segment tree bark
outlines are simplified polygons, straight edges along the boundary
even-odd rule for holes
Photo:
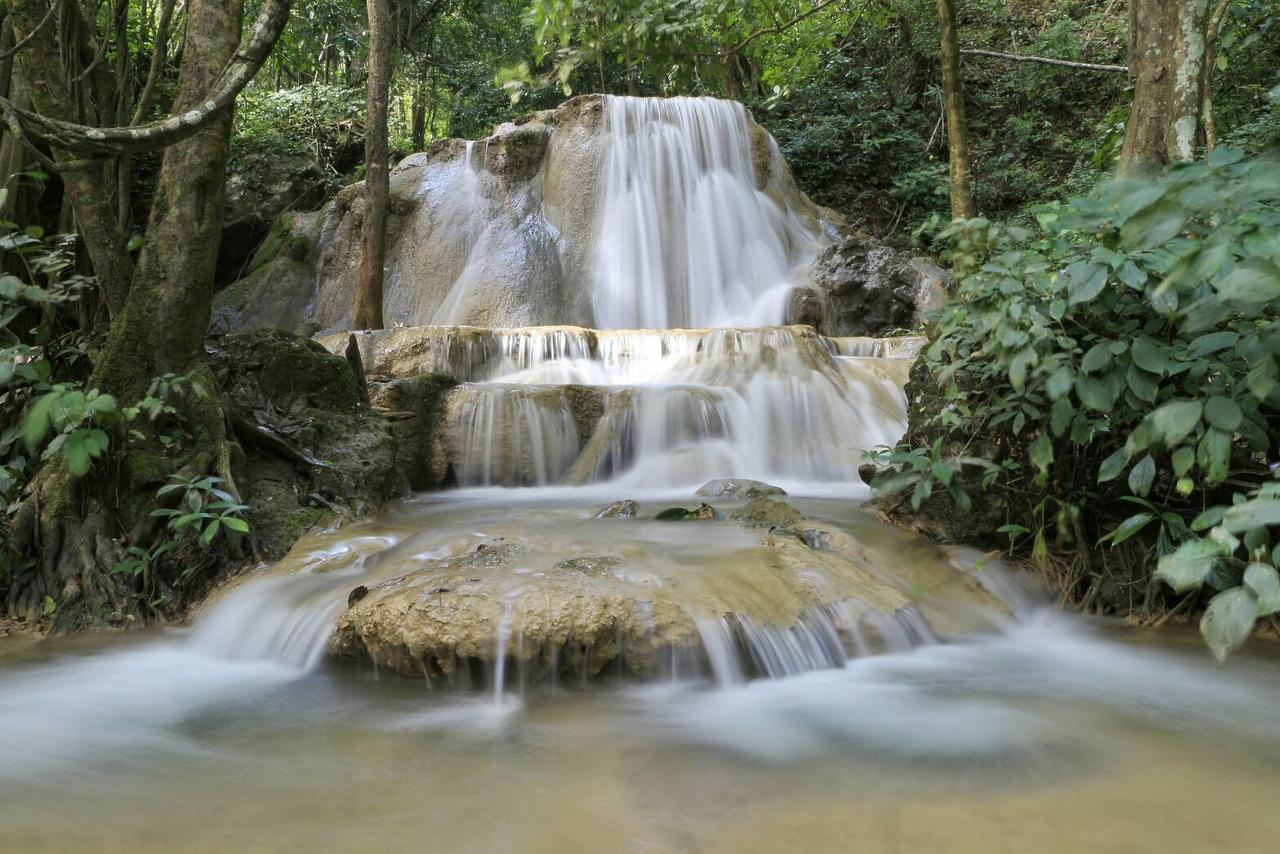
[[[104,163],[90,163],[62,174],[65,191],[76,216],[77,225],[100,283],[109,312],[114,317],[122,310],[133,273],[133,266],[112,200],[115,175]],[[27,94],[35,111],[46,115],[71,118],[80,114],[80,107],[63,70],[57,28],[43,25],[45,14],[38,5],[27,0],[9,0],[9,19],[19,40],[29,39],[17,57]],[[53,146],[53,158],[60,160],[74,158],[73,152]]]
[[[1130,0],[1129,23],[1129,65],[1134,93],[1121,159],[1121,171],[1130,173],[1156,169],[1168,163],[1194,159],[1203,110],[1207,29],[1210,17],[1209,0]]]
[[[388,99],[390,70],[391,18],[388,0],[366,0],[370,39],[367,98],[366,141],[365,199],[360,262],[358,270],[353,321],[353,328],[378,329],[383,327],[382,311],[386,232],[389,192],[388,137]]]
[[[138,269],[121,316],[112,325],[105,350],[95,370],[93,384],[127,401],[140,397],[153,376],[169,372],[182,373],[203,362],[203,343],[211,312],[216,261],[221,236],[226,174],[232,116],[228,109],[187,139],[168,148],[164,155]],[[186,39],[174,112],[190,108],[208,92],[234,54],[241,25],[242,0],[188,0]]]
[[[425,149],[426,129],[426,108],[423,84],[419,82],[414,86],[412,95],[410,124],[411,128],[411,148],[416,152]]]
[[[974,212],[971,188],[971,177],[967,143],[966,123],[954,5],[953,0],[937,0],[941,29],[941,42],[940,53],[945,115],[949,148],[949,156],[951,212],[953,219],[971,218]]]
[[[1222,23],[1231,4],[1231,0],[1220,0],[1210,18],[1206,35],[1206,54],[1204,62],[1203,104],[1202,111],[1203,133],[1206,151],[1211,152],[1216,148],[1217,142],[1216,120],[1213,105],[1213,92],[1212,79],[1216,69],[1217,47]]]

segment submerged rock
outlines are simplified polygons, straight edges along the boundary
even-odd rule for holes
[[[656,521],[713,520],[717,519],[718,515],[714,508],[707,504],[703,503],[696,508],[672,507],[658,513],[655,517]]]
[[[621,500],[613,503],[603,508],[594,514],[595,518],[633,518],[639,513],[639,504],[633,500]]]
[[[766,497],[756,497],[749,501],[745,506],[734,511],[730,518],[744,527],[781,529],[790,527],[804,518],[802,514],[789,504]]]
[[[604,555],[592,555],[564,560],[554,565],[555,569],[572,571],[590,575],[601,575],[622,563],[622,559],[614,556]]]
[[[695,495],[706,497],[737,498],[752,498],[776,495],[787,495],[782,488],[755,480],[732,478],[722,478],[709,481],[696,491]]]

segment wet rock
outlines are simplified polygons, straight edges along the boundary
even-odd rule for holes
[[[639,504],[633,500],[621,500],[613,503],[601,509],[595,514],[595,518],[633,518],[639,513]]]
[[[696,508],[672,507],[659,512],[654,518],[659,521],[713,520],[719,517],[714,508],[707,504],[703,503]]]
[[[361,585],[354,588],[349,594],[347,602],[349,608],[361,600],[367,595],[369,591],[367,586]]]
[[[205,351],[229,412],[234,438],[233,474],[249,511],[254,546],[262,557],[279,556],[309,529],[374,509],[405,488],[396,461],[396,443],[388,421],[360,404],[360,392],[350,365],[312,341],[278,330],[257,330],[210,338]]]
[[[576,572],[591,575],[602,575],[623,562],[621,558],[605,555],[592,555],[563,560],[554,565],[554,569]]]
[[[729,518],[745,527],[756,528],[787,529],[803,519],[803,515],[792,506],[784,502],[765,497],[757,497],[749,501],[745,506],[734,511]]]
[[[418,376],[379,384],[373,389],[372,400],[374,408],[385,413],[397,413],[391,422],[396,442],[398,468],[407,479],[409,487],[414,490],[436,489],[446,485],[449,473],[449,461],[442,439],[444,405],[448,394],[456,384],[452,379],[435,374],[423,374]]]
[[[859,466],[858,471],[859,477],[866,485],[872,485],[880,470],[880,467],[873,463],[866,463]]]
[[[782,488],[755,480],[732,478],[723,478],[710,481],[696,491],[695,495],[706,497],[735,498],[754,498],[775,495],[783,495],[787,493]]]
[[[817,328],[824,334],[835,336],[880,336],[917,327],[925,313],[945,302],[948,283],[947,274],[927,259],[910,257],[869,238],[851,235],[827,248],[814,263],[812,276],[813,288],[825,305],[817,305],[812,294],[804,294],[791,309],[804,318],[795,322],[818,320]]]

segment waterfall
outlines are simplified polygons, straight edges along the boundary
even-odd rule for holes
[[[599,200],[599,229],[594,303],[596,326],[605,329],[662,329],[691,326],[767,325],[781,323],[794,268],[813,257],[819,238],[816,228],[769,194],[759,179],[756,158],[771,162],[779,156],[771,143],[765,151],[754,151],[745,107],[736,102],[709,98],[660,99],[606,96],[604,109],[608,135]]]

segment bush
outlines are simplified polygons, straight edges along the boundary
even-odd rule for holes
[[[1280,410],[1280,162],[1275,157],[1246,160],[1239,150],[1218,148],[1205,163],[1178,165],[1155,179],[1118,184],[1069,204],[1036,207],[1039,235],[978,219],[956,223],[942,233],[959,283],[958,297],[940,316],[924,365],[945,393],[928,422],[956,447],[976,442],[995,450],[1000,471],[993,488],[1019,492],[1004,529],[1044,563],[1053,543],[1079,550],[1134,541],[1160,562],[1156,577],[1181,594],[1205,588],[1215,592],[1201,626],[1213,652],[1221,658],[1241,643],[1258,617],[1280,612],[1275,581],[1280,550],[1271,548],[1280,527],[1280,484],[1273,464]],[[915,457],[939,457],[937,449],[900,449],[883,483],[910,473],[932,475]]]

